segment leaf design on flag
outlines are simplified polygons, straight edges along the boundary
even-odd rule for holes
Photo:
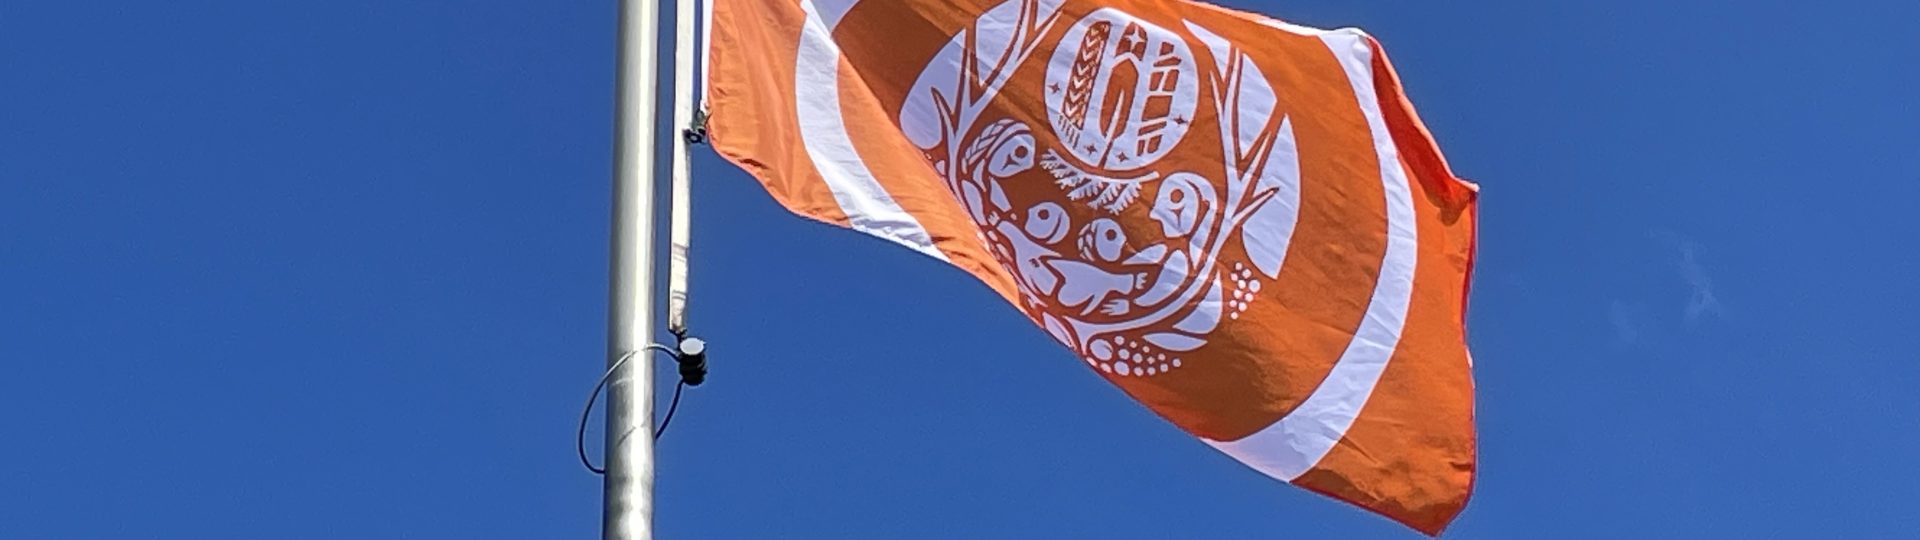
[[[1152,376],[1180,366],[1178,354],[1202,349],[1226,319],[1239,317],[1258,290],[1256,272],[1271,280],[1279,271],[1298,208],[1298,165],[1289,122],[1271,85],[1252,58],[1221,37],[1188,21],[1185,36],[1112,7],[1084,14],[1062,34],[1051,31],[1060,0],[1007,0],[958,33],[926,66],[900,114],[903,125],[981,229],[980,239],[1013,278],[1024,311],[1093,364],[1118,376]],[[1189,128],[1219,129],[1218,169],[1197,169],[1190,159],[1171,167],[1154,165],[1176,149]],[[1051,52],[1038,93],[1003,92],[1044,42]],[[1051,138],[1028,127],[1034,112],[1045,112]],[[1144,201],[1153,210],[1144,216],[1121,216]],[[1194,45],[1212,49],[1210,57],[1194,58]],[[1214,148],[1190,148],[1191,158],[1214,153]],[[1069,214],[1063,204],[1104,215]],[[1080,231],[1073,243],[1061,245],[1070,229]],[[1045,110],[1033,111],[1035,97]]]
[[[1159,177],[1158,172],[1151,172],[1139,177],[1127,179],[1112,178],[1082,170],[1053,150],[1047,150],[1041,161],[1042,168],[1054,176],[1056,185],[1068,191],[1068,198],[1075,201],[1082,201],[1099,210],[1109,213],[1119,213],[1137,201],[1143,185]]]

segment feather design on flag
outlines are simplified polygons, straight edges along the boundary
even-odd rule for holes
[[[1041,166],[1054,177],[1057,185],[1068,191],[1068,198],[1075,201],[1082,201],[1097,209],[1109,213],[1117,213],[1126,209],[1138,198],[1144,184],[1158,178],[1158,173],[1151,173],[1135,178],[1114,178],[1091,173],[1076,166],[1057,152],[1048,149],[1041,160]]]

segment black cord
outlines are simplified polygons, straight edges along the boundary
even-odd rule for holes
[[[664,433],[674,417],[684,389],[687,385],[686,381],[683,378],[676,386],[670,405],[661,422],[653,434],[654,439],[658,440]]]
[[[594,473],[604,475],[607,470],[593,465],[585,450],[585,434],[593,406],[613,375],[640,351],[634,351],[624,355],[608,368],[595,385],[583,410],[576,435],[576,447],[579,458],[584,466]],[[663,345],[652,344],[645,347],[643,351],[649,350],[661,352],[677,358],[675,351]],[[676,407],[680,392],[676,387],[675,401]],[[670,409],[669,420],[672,414]]]

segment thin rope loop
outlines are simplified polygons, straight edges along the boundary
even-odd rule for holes
[[[576,436],[576,447],[579,458],[585,467],[596,474],[605,475],[606,470],[593,464],[587,454],[584,443],[586,430],[594,404],[615,373],[641,351],[655,351],[676,357],[675,350],[660,344],[650,344],[638,351],[630,351],[610,365],[596,383],[583,410]],[[677,404],[680,389],[676,388],[675,400]]]

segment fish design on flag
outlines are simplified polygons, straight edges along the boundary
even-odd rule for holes
[[[1438,533],[1466,505],[1475,466],[1471,364],[1465,344],[1464,309],[1474,252],[1477,187],[1454,176],[1374,38],[1356,30],[1318,30],[1187,0],[713,0],[708,132],[716,151],[758,178],[776,200],[798,214],[859,231],[952,264],[986,284],[1098,374],[1171,423],[1263,474],[1379,512],[1424,532]],[[929,299],[961,292],[930,286]]]
[[[956,37],[938,57],[981,58],[997,53],[996,62],[933,62],[920,75],[899,117],[907,129],[938,134],[915,143],[939,164],[935,167],[997,252],[1016,254],[998,261],[1016,278],[1028,313],[1100,371],[1124,377],[1153,377],[1194,363],[1181,355],[1204,346],[1221,320],[1235,318],[1259,301],[1260,284],[1277,278],[1297,209],[1299,174],[1290,122],[1272,106],[1275,91],[1259,70],[1228,45],[1206,51],[1229,63],[1201,65],[1187,37],[1117,9],[1100,9],[1074,20],[1063,20],[1055,1],[1019,0],[988,10],[971,34]],[[1218,162],[1204,173],[1165,161],[1194,128],[1202,105],[1224,127],[1236,127],[1205,152]],[[1019,85],[1036,85],[1048,104],[1046,121],[1037,128],[1014,116],[1021,105],[997,104]],[[1029,62],[1045,62],[1044,78],[1020,79],[1015,75]],[[1036,227],[996,226],[1042,216],[1046,222]],[[991,204],[986,194],[1018,194],[1003,204]],[[1065,30],[1051,43],[1043,38],[1058,25]],[[1268,236],[1249,243],[1247,230],[1261,231]],[[1030,215],[1035,207],[1074,209]],[[1157,225],[1123,227],[1115,218]],[[992,29],[1008,21],[1011,33],[995,34]],[[1202,77],[1213,82],[1203,100]],[[1208,31],[1190,24],[1195,35]]]

